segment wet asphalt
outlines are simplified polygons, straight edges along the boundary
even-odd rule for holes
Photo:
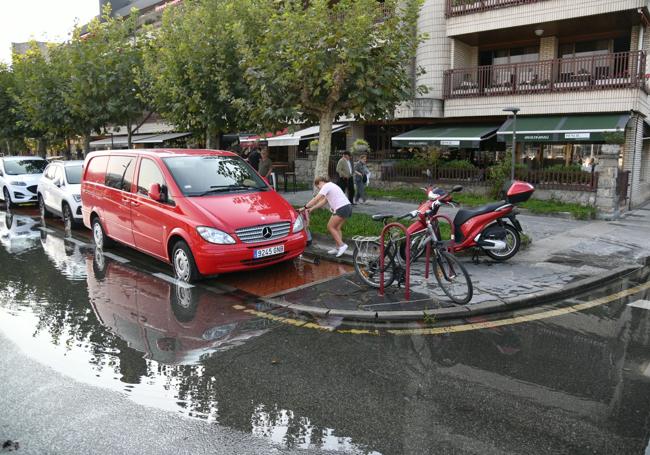
[[[122,247],[98,255],[85,233],[76,230],[68,240],[56,221],[43,228],[38,219],[19,209],[10,221],[0,213],[0,440],[20,441],[20,453],[286,453],[421,454],[429,453],[650,454],[650,312],[641,301],[650,297],[646,272],[622,279],[619,283],[556,306],[604,301],[586,310],[529,320],[526,313],[502,325],[444,334],[334,331],[315,325],[297,327],[287,323],[288,315],[270,311],[249,292],[214,279],[192,288],[171,283],[167,266]],[[315,321],[331,328],[337,321]],[[457,324],[486,322],[478,319]],[[619,291],[620,298],[606,298]]]

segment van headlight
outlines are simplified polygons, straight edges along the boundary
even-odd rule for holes
[[[9,184],[13,186],[25,187],[28,185],[24,182],[20,181],[10,181]]]
[[[197,231],[201,237],[205,240],[210,243],[217,244],[236,244],[235,240],[228,234],[222,231],[215,228],[208,227],[202,226],[197,227]]]
[[[298,215],[294,223],[293,229],[292,231],[293,233],[297,233],[303,230],[304,229],[304,225],[303,220],[301,215]]]

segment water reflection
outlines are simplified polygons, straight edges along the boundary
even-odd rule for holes
[[[67,278],[73,280],[86,280],[87,274],[85,260],[85,256],[79,243],[69,237],[63,238],[59,235],[53,235],[44,230],[40,232],[41,245],[44,251],[55,267]]]
[[[214,292],[201,288],[173,284],[151,275],[113,261],[107,261],[100,249],[96,250],[93,257],[87,257],[89,301],[99,321],[112,332],[128,343],[129,347],[145,354],[145,358],[166,364],[196,364],[207,354],[241,345],[251,338],[265,334],[271,325],[270,321],[253,317],[247,313],[234,309],[233,305],[246,303],[243,298],[234,294],[223,294],[216,298]]]
[[[260,305],[242,293],[216,292],[199,287],[180,287],[48,233],[40,242],[43,248],[29,248],[16,255],[0,248],[0,330],[37,360],[77,380],[122,391],[136,402],[216,422],[297,448],[321,448],[350,453],[472,453],[481,452],[530,453],[610,453],[643,454],[650,438],[650,311],[628,307],[629,299],[577,313],[538,322],[436,337],[350,336],[278,325],[236,309],[232,305]],[[617,289],[607,289],[607,294],[636,285],[624,280]]]
[[[0,242],[7,252],[13,254],[20,254],[36,246],[40,235],[39,224],[38,220],[28,216],[20,215],[7,211],[4,216],[0,216]]]

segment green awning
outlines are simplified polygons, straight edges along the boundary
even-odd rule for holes
[[[605,114],[537,117],[517,117],[516,133],[518,142],[532,142],[536,143],[543,142],[574,143],[578,142],[587,143],[596,143],[606,141],[602,133],[624,131],[631,114]],[[513,134],[513,119],[509,118],[499,129],[497,134],[500,141],[511,143]]]
[[[470,148],[479,148],[481,141],[494,137],[499,125],[437,125],[439,126],[425,127],[416,129],[392,138],[392,145],[395,147],[408,147],[431,146],[429,145]]]

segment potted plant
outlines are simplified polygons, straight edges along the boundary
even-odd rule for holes
[[[313,139],[315,140],[310,141],[309,146],[309,150],[313,152],[317,152],[318,150],[319,142],[317,139]]]
[[[352,152],[358,154],[363,153],[367,153],[369,150],[369,143],[363,139],[359,139],[355,140],[352,146]]]

